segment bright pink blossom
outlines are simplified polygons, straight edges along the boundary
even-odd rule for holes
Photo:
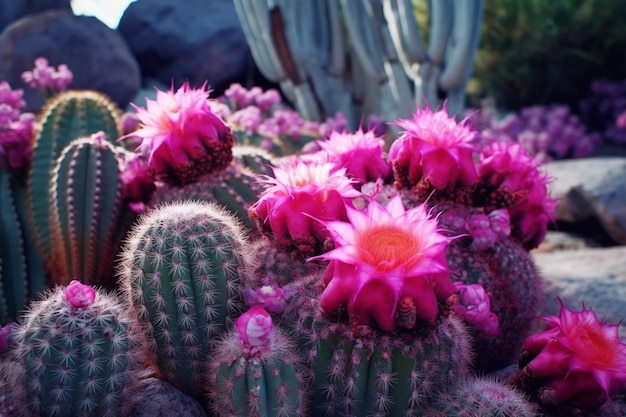
[[[273,168],[275,177],[265,177],[264,181],[268,186],[250,210],[251,216],[259,219],[262,229],[271,234],[276,241],[288,247],[291,243],[302,244],[321,244],[329,237],[329,233],[319,221],[346,220],[346,204],[350,204],[351,199],[361,194],[353,188],[351,180],[345,175],[345,169],[336,170],[332,163],[308,163],[294,158],[283,166]]]
[[[272,334],[273,326],[272,319],[269,313],[260,306],[256,305],[240,316],[236,321],[236,328],[243,343],[247,348],[264,346],[268,344]]]
[[[96,293],[94,289],[91,286],[83,284],[76,280],[72,280],[69,284],[64,290],[64,295],[69,304],[74,307],[83,309],[89,307],[95,301]]]
[[[384,139],[375,135],[373,131],[364,131],[361,129],[353,133],[346,132],[342,133],[338,132],[332,132],[327,140],[318,141],[320,148],[326,153],[328,161],[333,163],[339,168],[345,168],[347,175],[355,179],[358,186],[368,182],[374,182],[380,178],[386,179],[391,174],[391,166],[385,161],[383,153]]]
[[[147,152],[149,166],[158,178],[173,184],[184,184],[194,182],[199,176],[226,168],[232,161],[232,149],[235,139],[229,127],[216,115],[212,112],[208,102],[209,91],[205,91],[205,86],[199,89],[193,89],[186,82],[175,93],[173,88],[169,91],[157,90],[156,100],[146,99],[146,109],[134,105],[142,127],[131,134],[143,139],[139,149]]]
[[[523,372],[533,378],[545,382],[541,397],[542,401],[552,404],[570,403],[582,408],[594,407],[606,401],[613,394],[626,387],[626,344],[621,341],[618,332],[618,325],[609,325],[599,320],[593,310],[584,308],[579,312],[570,311],[561,300],[560,316],[543,317],[546,323],[546,330],[528,337],[523,345],[524,355],[529,357],[530,361],[523,367]]]
[[[455,313],[464,318],[469,323],[475,327],[486,336],[496,336],[499,332],[499,320],[496,314],[490,310],[490,300],[482,285],[478,284],[471,284],[467,285],[460,282],[453,282],[458,291],[460,296],[459,302],[454,308]]]
[[[457,291],[450,279],[446,257],[446,249],[449,239],[439,232],[437,219],[430,218],[424,205],[405,211],[400,197],[396,196],[384,207],[372,199],[365,212],[348,208],[349,222],[337,221],[324,222],[335,243],[335,249],[318,257],[330,261],[324,276],[326,287],[321,298],[321,306],[326,313],[333,313],[344,307],[352,319],[361,324],[370,325],[373,320],[382,330],[390,331],[397,327],[396,314],[402,304],[402,311],[410,311],[414,316],[427,322],[433,322],[438,314],[438,302],[443,303]]]
[[[508,195],[512,200],[519,199],[520,200],[508,208],[512,227],[512,234],[522,241],[526,247],[533,248],[539,245],[543,240],[547,231],[548,223],[552,220],[557,201],[549,196],[547,186],[550,181],[548,175],[540,171],[538,164],[523,148],[520,144],[508,143],[494,143],[482,153],[478,168],[479,176],[484,182],[504,195]]]
[[[433,113],[428,106],[424,109],[418,108],[412,119],[401,119],[394,123],[405,130],[402,134],[391,146],[388,159],[392,164],[397,183],[404,187],[411,188],[423,179],[428,181],[434,188],[441,190],[453,187],[458,184],[467,186],[473,184],[476,180],[476,171],[473,159],[475,147],[472,143],[476,133],[466,123],[467,119],[458,124],[454,118],[449,117],[445,106],[440,110]]]

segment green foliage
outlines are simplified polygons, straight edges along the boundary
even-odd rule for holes
[[[626,73],[626,28],[623,21],[626,14],[626,2],[619,0],[485,0],[483,27],[475,64],[474,76],[468,88],[474,107],[484,96],[493,96],[498,106],[513,109],[531,105],[555,103],[574,105],[587,94],[592,80],[597,78],[622,79]]]

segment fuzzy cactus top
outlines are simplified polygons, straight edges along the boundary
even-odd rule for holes
[[[443,303],[457,291],[449,277],[445,252],[449,239],[438,231],[437,220],[431,218],[423,205],[405,211],[400,196],[395,196],[385,207],[372,200],[365,211],[347,208],[349,222],[338,221],[324,222],[335,243],[335,249],[318,257],[330,261],[324,277],[326,287],[321,298],[321,307],[327,313],[337,312],[345,306],[351,319],[361,324],[370,325],[373,321],[384,331],[391,331],[399,325],[408,328],[413,327],[417,319],[428,322],[434,321],[438,314],[438,302]]]
[[[184,184],[192,182],[202,175],[224,169],[231,163],[233,157],[232,152],[234,137],[230,129],[218,116],[213,113],[208,103],[209,93],[205,88],[193,89],[186,82],[177,90],[163,91],[157,90],[156,100],[146,99],[146,108],[135,106],[141,127],[131,134],[142,139],[140,151],[147,152],[148,164],[157,177],[172,184]]]

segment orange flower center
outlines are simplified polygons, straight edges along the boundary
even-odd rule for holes
[[[604,333],[597,327],[585,323],[579,325],[575,332],[574,338],[579,342],[575,348],[575,352],[581,359],[590,364],[595,365],[609,365],[615,357],[616,353],[616,345],[613,340],[608,339]]]
[[[388,272],[401,265],[406,264],[410,267],[418,262],[421,247],[420,242],[413,234],[395,225],[384,225],[372,227],[366,230],[359,237],[359,246],[363,251],[361,261],[375,265],[379,271]]]

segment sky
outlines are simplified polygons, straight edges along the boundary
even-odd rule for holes
[[[71,3],[75,15],[82,15],[95,16],[107,25],[113,29],[117,27],[123,13],[129,4],[136,0],[72,0]]]

